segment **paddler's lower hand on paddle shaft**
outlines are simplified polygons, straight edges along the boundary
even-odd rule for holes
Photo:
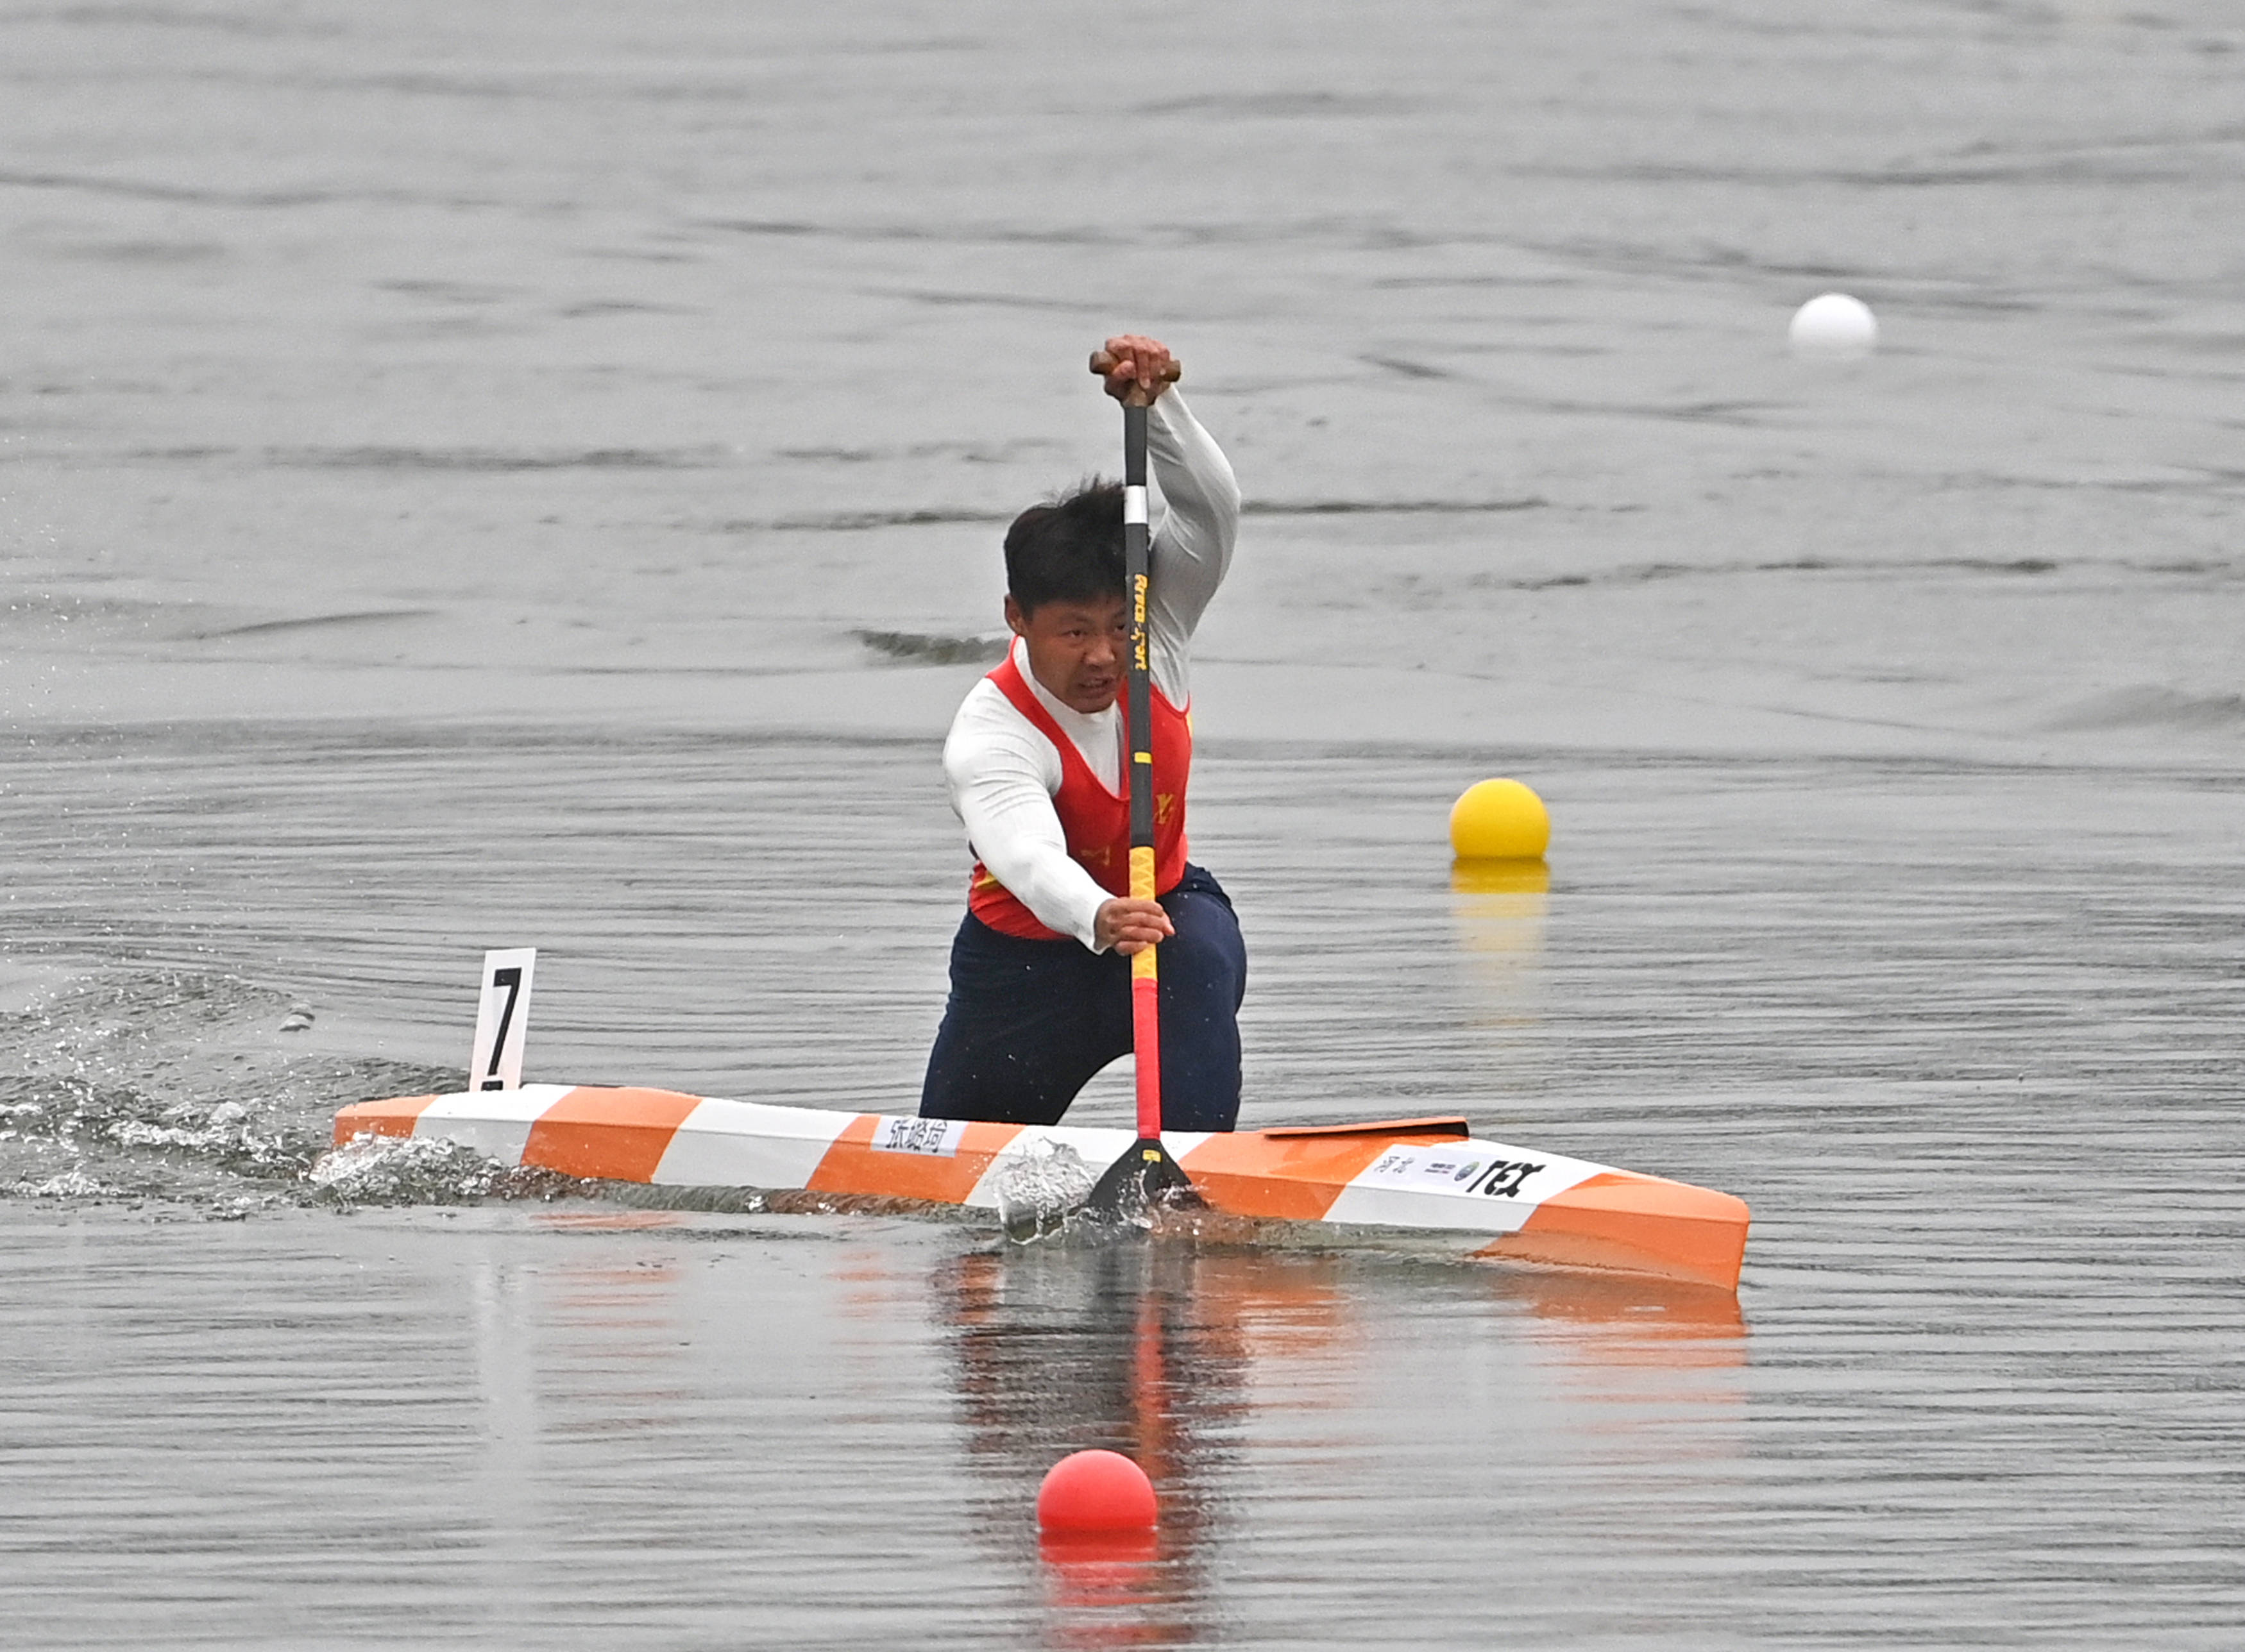
[[[1110,949],[1120,956],[1131,956],[1175,934],[1167,912],[1156,900],[1116,897],[1100,904],[1095,917],[1095,937],[1102,950]]]
[[[1166,345],[1146,335],[1127,335],[1107,338],[1102,349],[1115,360],[1114,369],[1103,375],[1106,392],[1127,406],[1147,407],[1158,398],[1176,375],[1172,372],[1175,360]]]

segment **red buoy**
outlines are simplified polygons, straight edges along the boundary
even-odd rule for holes
[[[1150,1530],[1158,1524],[1157,1506],[1152,1482],[1135,1461],[1113,1451],[1095,1449],[1073,1452],[1055,1464],[1043,1479],[1036,1505],[1039,1527],[1051,1534],[1132,1532]]]

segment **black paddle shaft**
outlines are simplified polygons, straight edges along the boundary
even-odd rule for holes
[[[1151,750],[1150,595],[1150,535],[1147,504],[1147,409],[1128,405],[1124,409],[1124,541],[1129,634],[1127,666],[1127,716],[1130,753],[1130,843],[1132,849],[1151,849],[1155,844],[1154,778]]]

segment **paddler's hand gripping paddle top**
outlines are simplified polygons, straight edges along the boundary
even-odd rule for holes
[[[1156,897],[1154,787],[1148,614],[1150,549],[1147,494],[1147,409],[1126,403],[1123,407],[1125,594],[1130,628],[1126,676],[1130,817],[1129,894],[1136,900]],[[1130,957],[1137,1141],[1131,1151],[1111,1166],[1087,1202],[1092,1211],[1109,1214],[1158,1197],[1177,1203],[1192,1184],[1162,1144],[1157,945],[1149,945]],[[1118,360],[1102,349],[1091,357],[1090,370],[1103,377],[1116,370]],[[1165,383],[1182,376],[1174,362],[1164,375]]]

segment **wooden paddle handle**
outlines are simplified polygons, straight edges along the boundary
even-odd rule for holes
[[[1090,356],[1089,367],[1091,373],[1103,377],[1112,373],[1118,364],[1118,358],[1102,349]],[[1182,364],[1173,360],[1162,376],[1162,383],[1172,383],[1181,381]]]

